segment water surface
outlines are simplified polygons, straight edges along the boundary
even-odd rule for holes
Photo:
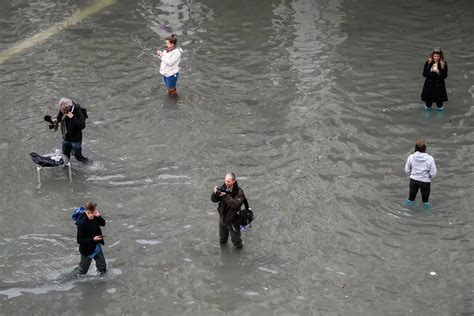
[[[474,132],[472,22],[470,1],[433,2],[312,0],[278,1],[144,1],[116,3],[1,64],[0,113],[4,119],[0,142],[2,204],[0,222],[0,303],[4,314],[239,314],[415,314],[420,315],[474,313],[472,275],[474,271],[472,227]],[[69,96],[87,108],[90,116],[85,132],[84,151],[95,163],[85,167],[73,161],[73,180],[70,184],[65,170],[43,170],[40,188],[28,152],[47,152],[59,144],[61,136],[48,130],[42,115],[55,113],[61,96]],[[0,4],[0,50],[6,49],[90,5],[93,1],[37,1],[9,1]],[[212,186],[222,183],[226,171],[234,171],[258,217],[245,234],[243,252],[218,247],[217,214],[209,198]],[[110,273],[101,280],[93,270],[81,280],[67,281],[65,277],[79,261],[71,210],[89,200],[95,200],[107,221],[105,253]],[[432,183],[432,211],[403,208],[409,184],[403,169],[408,152],[420,136],[428,140],[428,151],[435,157],[439,173]],[[449,65],[448,98],[445,112],[424,112],[419,101],[423,80],[421,73],[426,56],[434,45],[444,48]],[[171,30],[177,34],[184,51],[177,104],[166,96],[155,53]]]

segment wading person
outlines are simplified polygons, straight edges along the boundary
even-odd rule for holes
[[[106,261],[101,246],[104,245],[104,237],[102,234],[101,227],[105,226],[106,222],[104,219],[96,209],[96,205],[92,202],[88,202],[85,207],[85,211],[78,218],[76,222],[77,228],[77,242],[79,245],[79,250],[81,258],[79,265],[72,271],[71,276],[74,277],[81,274],[86,274],[91,264],[92,260],[95,260],[97,271],[102,275],[106,273]]]
[[[421,100],[425,102],[425,109],[430,110],[433,103],[436,103],[437,109],[441,111],[444,109],[443,101],[444,102],[448,101],[445,80],[448,75],[448,66],[441,48],[434,48],[425,63],[423,70],[423,76],[426,78],[423,87],[421,95]]]
[[[237,214],[240,210],[245,198],[244,192],[238,185],[234,173],[227,173],[225,177],[225,183],[220,187],[214,187],[211,197],[212,202],[219,203],[217,208],[219,215],[219,232],[220,244],[223,245],[227,243],[229,235],[230,235],[232,242],[237,249],[241,249],[243,246],[240,229],[239,219]]]
[[[177,38],[175,34],[173,34],[166,38],[166,49],[161,52],[158,48],[157,53],[161,59],[160,72],[163,77],[166,86],[168,90],[168,95],[170,96],[177,97],[176,85],[179,77],[179,66],[182,50],[181,48],[177,47]]]
[[[68,98],[61,98],[59,102],[59,112],[56,118],[51,119],[51,116],[45,116],[45,120],[51,123],[50,128],[55,128],[56,131],[59,125],[63,137],[62,146],[62,153],[68,160],[70,159],[71,151],[73,151],[75,158],[79,161],[84,162],[88,162],[88,159],[82,155],[82,130],[86,127],[85,121],[87,117],[87,112],[76,103]]]
[[[410,176],[409,192],[409,196],[405,204],[409,207],[413,205],[418,191],[419,189],[421,191],[423,206],[426,208],[430,208],[429,200],[431,179],[436,176],[437,170],[433,157],[426,153],[427,146],[425,140],[420,139],[416,143],[414,151],[408,156],[405,167],[405,173]]]

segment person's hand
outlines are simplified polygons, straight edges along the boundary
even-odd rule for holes
[[[99,235],[94,237],[93,238],[94,241],[99,241],[103,239],[103,236]]]
[[[95,210],[94,215],[95,217],[99,217],[100,215],[99,211],[97,210]]]
[[[226,195],[226,193],[221,191],[218,191],[218,187],[216,186],[214,186],[213,190],[214,194],[218,195],[218,196],[222,197]]]
[[[66,115],[67,117],[71,119],[74,115],[72,112],[68,112]]]
[[[157,49],[157,53],[161,59],[162,55],[163,57],[163,52],[159,49]]]

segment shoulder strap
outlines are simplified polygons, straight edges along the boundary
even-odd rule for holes
[[[245,208],[248,209],[249,209],[249,204],[245,195],[244,196],[244,202],[243,200]]]

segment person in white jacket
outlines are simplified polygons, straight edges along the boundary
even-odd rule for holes
[[[157,53],[160,59],[161,59],[160,72],[163,77],[166,86],[168,90],[168,95],[170,96],[177,97],[176,85],[179,77],[179,66],[182,50],[181,48],[177,47],[177,36],[173,34],[166,38],[166,49],[162,51],[158,49]]]
[[[414,151],[408,156],[405,167],[406,174],[410,176],[409,192],[409,196],[406,202],[406,206],[412,206],[414,202],[419,189],[421,191],[423,206],[426,208],[430,208],[429,200],[431,179],[437,175],[437,171],[434,159],[432,156],[426,153],[427,146],[425,140],[419,139],[416,143]]]

